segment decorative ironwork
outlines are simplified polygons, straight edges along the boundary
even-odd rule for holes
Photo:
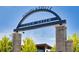
[[[50,10],[53,8],[51,7],[47,7],[41,6],[43,7],[39,7],[35,9],[30,11],[26,14],[24,16],[20,22],[19,23],[16,29],[13,30],[17,32],[18,31],[22,31],[34,29],[42,27],[49,26],[57,24],[63,25],[61,24],[66,23],[66,20],[61,20],[61,19],[58,14],[57,15],[54,11]],[[43,12],[48,12],[54,15],[56,17],[51,18],[38,21],[28,23],[24,24],[21,23],[28,17],[28,16],[34,14],[32,13],[41,12],[42,11]]]

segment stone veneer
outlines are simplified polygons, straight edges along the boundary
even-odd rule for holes
[[[73,52],[73,41],[71,40],[67,40],[66,43],[66,52]]]
[[[17,32],[16,32],[14,33],[13,34],[13,52],[20,52],[21,50],[21,34]]]
[[[59,52],[65,52],[66,51],[65,48],[65,42],[67,38],[66,35],[67,35],[66,32],[66,26],[64,25],[60,25],[56,26],[56,51]]]

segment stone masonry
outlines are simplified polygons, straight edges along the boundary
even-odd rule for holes
[[[67,40],[66,43],[66,52],[73,52],[73,41],[71,40]]]
[[[65,42],[67,38],[66,37],[67,33],[66,35],[66,26],[64,25],[60,25],[56,26],[56,51],[59,52],[65,52],[66,51],[65,48]]]
[[[20,52],[21,50],[21,34],[17,32],[16,32],[14,33],[13,34],[13,52]]]

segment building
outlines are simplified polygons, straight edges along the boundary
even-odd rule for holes
[[[50,52],[51,50],[49,49],[53,48],[47,44],[36,44],[37,50],[37,52]]]

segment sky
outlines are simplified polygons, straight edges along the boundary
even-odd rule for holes
[[[1,7],[0,5],[0,39],[4,36],[6,35],[7,36],[12,40],[12,37],[13,29],[15,29],[22,18],[25,14],[31,10],[32,10],[34,9],[39,7],[35,6],[3,6]],[[79,7],[77,6],[52,6],[52,11],[56,12],[61,18],[63,21],[65,19],[67,22],[66,27],[67,25],[67,36],[70,36],[75,33],[79,34]],[[52,26],[45,27],[37,29],[27,31],[23,31],[25,32],[24,35],[21,31],[22,35],[22,40],[27,37],[29,37],[33,39],[36,44],[41,43],[46,43],[50,45],[56,44],[55,43],[55,26],[52,25]],[[39,13],[35,13],[31,15],[26,19],[25,20],[23,23],[26,23],[39,20],[48,18],[52,17],[52,14],[51,14],[47,12],[37,12]],[[53,16],[54,18],[54,15]]]

